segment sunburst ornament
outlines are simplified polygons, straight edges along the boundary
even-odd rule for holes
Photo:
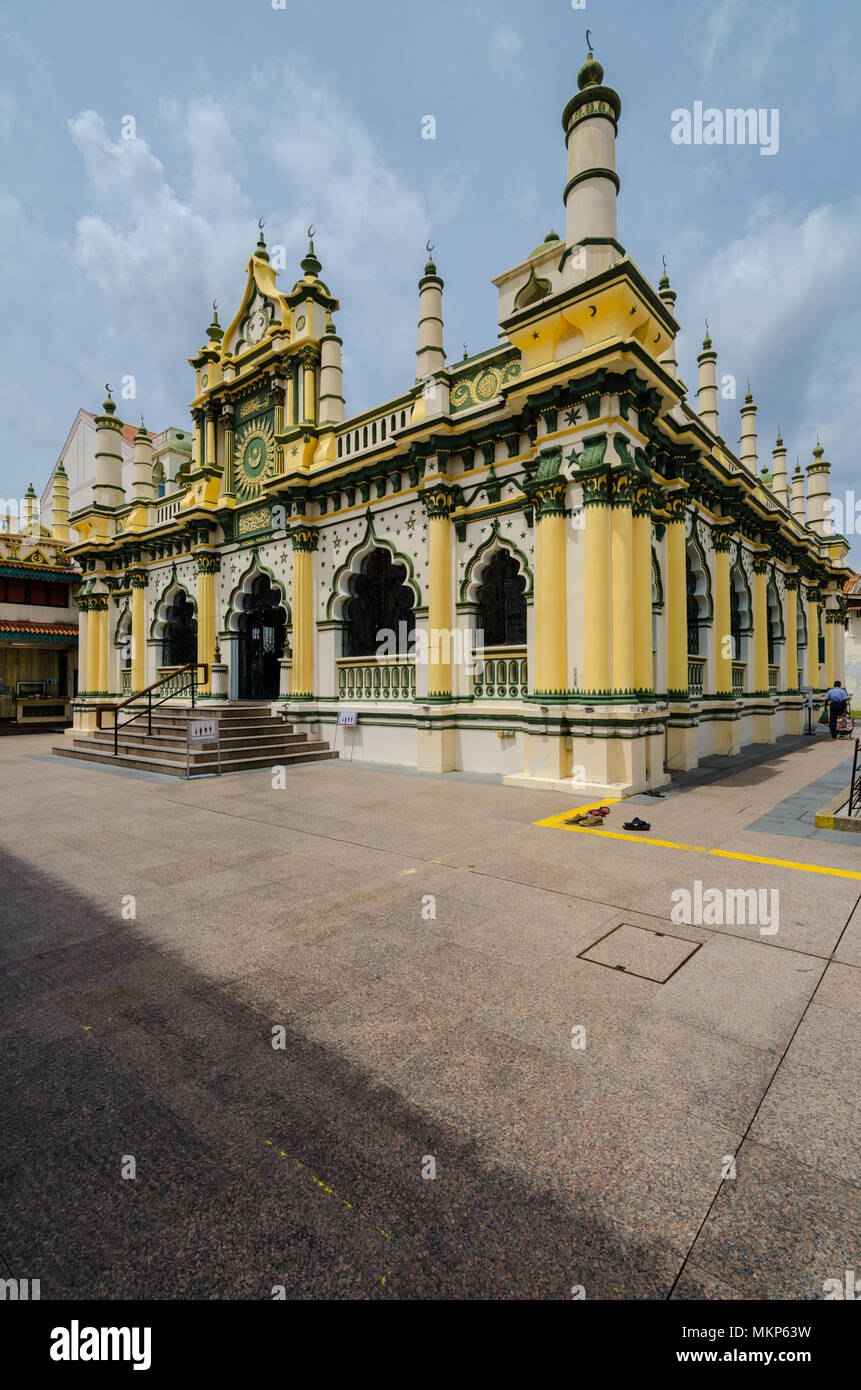
[[[275,456],[274,427],[272,421],[249,421],[238,431],[236,439],[236,486],[239,496],[244,500],[252,499],[261,495],[267,481],[274,474]]]

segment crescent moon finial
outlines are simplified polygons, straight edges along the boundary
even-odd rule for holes
[[[214,299],[212,303],[213,313],[214,315],[217,311],[217,299]]]
[[[110,395],[112,390],[111,385],[107,383],[106,382],[105,387],[106,392]]]
[[[586,32],[587,44],[590,54],[593,48],[591,37],[591,30],[588,28]]]
[[[426,244],[426,248],[428,255],[431,255],[434,249],[435,244],[428,241]]]
[[[313,238],[315,231],[313,224],[310,224],[308,228],[307,234],[309,238],[309,240]]]
[[[667,267],[667,262],[666,255],[663,255],[662,258],[663,268],[666,273]]]
[[[258,221],[259,230],[263,230],[265,223],[263,218],[260,218]]]
[[[706,333],[706,337],[710,336],[709,322],[707,318],[705,319]]]

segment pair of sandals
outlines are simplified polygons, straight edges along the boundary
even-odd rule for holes
[[[625,831],[641,832],[651,831],[651,825],[636,816],[631,822],[624,824]]]
[[[610,814],[610,807],[602,807],[586,812],[581,813],[570,819],[566,820],[565,824],[579,826],[587,828],[602,826],[604,822],[604,818]]]

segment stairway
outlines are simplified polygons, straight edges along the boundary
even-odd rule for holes
[[[52,750],[59,756],[182,777],[186,776],[187,721],[217,714],[219,722],[222,773],[250,771],[339,757],[325,741],[309,741],[306,733],[298,734],[277,715],[271,715],[269,703],[232,702],[215,710],[205,705],[194,710],[162,707],[152,713],[152,734],[148,733],[147,714],[119,730],[118,755],[114,755],[114,732],[112,728],[72,735]],[[189,776],[196,777],[218,773],[218,750],[214,744],[192,745],[188,755]],[[122,712],[127,719],[130,710]]]

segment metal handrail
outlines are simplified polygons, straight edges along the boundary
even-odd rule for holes
[[[861,747],[861,740],[856,739],[852,775],[849,792],[849,801],[846,815],[851,816],[861,810],[861,757],[859,757],[859,747]]]
[[[191,691],[191,706],[195,709],[195,692],[197,684],[205,685],[209,679],[209,668],[207,663],[189,663],[176,669],[144,689],[112,706],[100,706],[97,712],[97,727],[102,728],[101,718],[104,708],[111,708],[114,713],[114,755],[118,757],[118,737],[120,729],[127,727],[146,713],[148,721],[148,736],[152,736],[152,711],[168,700],[184,693],[187,687]],[[120,725],[119,718],[119,711],[139,701],[143,696],[147,696],[147,709],[138,711]],[[179,687],[173,689],[153,704],[153,691],[183,675],[188,678]],[[199,683],[195,675],[199,671],[203,671],[203,678]]]

